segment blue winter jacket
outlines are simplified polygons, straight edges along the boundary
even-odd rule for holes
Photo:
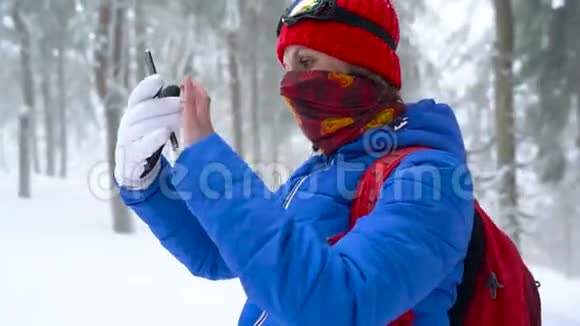
[[[471,178],[466,165],[466,155],[460,130],[452,110],[446,105],[428,100],[409,105],[406,114],[394,125],[372,130],[353,143],[344,146],[332,156],[314,156],[304,163],[278,191],[272,194],[252,170],[216,133],[185,149],[173,168],[164,161],[161,175],[147,191],[135,192],[121,189],[123,199],[149,226],[162,245],[195,275],[214,280],[239,278],[248,298],[238,325],[385,325],[411,308],[415,314],[415,325],[449,325],[447,312],[456,300],[456,288],[462,277],[463,263],[471,231],[474,211]],[[383,185],[380,198],[374,210],[358,222],[355,228],[334,246],[328,246],[326,239],[347,230],[351,200],[363,171],[377,158],[373,142],[389,147],[424,146],[431,148],[409,155]],[[388,135],[381,140],[373,139],[378,131]]]

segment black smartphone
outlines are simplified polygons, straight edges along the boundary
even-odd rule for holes
[[[159,97],[180,96],[180,88],[175,85],[170,85],[166,87],[159,90],[158,94],[155,95],[155,97]],[[157,70],[150,50],[146,48],[145,53],[145,60],[147,69],[149,75],[157,74]],[[179,148],[179,143],[175,133],[171,133],[170,138],[171,144],[174,151],[177,151]]]
[[[145,59],[146,65],[148,72],[149,75],[157,74],[157,70],[153,60],[152,54],[150,50],[148,48],[145,52]]]

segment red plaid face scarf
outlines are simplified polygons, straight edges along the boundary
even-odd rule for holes
[[[332,72],[320,71],[304,71],[302,72],[287,72],[281,82],[281,94],[287,105],[294,115],[305,136],[312,142],[315,148],[320,148],[325,155],[332,155],[338,148],[355,140],[368,130],[385,125],[404,112],[405,108],[403,103],[388,100],[378,84],[368,78]]]

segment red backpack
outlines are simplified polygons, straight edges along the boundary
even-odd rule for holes
[[[461,282],[457,289],[457,300],[448,313],[451,325],[486,326],[541,326],[541,307],[538,289],[539,285],[525,264],[516,247],[507,235],[498,228],[476,201],[475,203],[474,224],[465,260],[464,274]],[[420,147],[410,147],[390,153],[376,161],[365,173],[358,184],[356,195],[352,206],[349,230],[353,228],[358,218],[365,216],[372,211],[378,198],[383,183],[404,158],[414,152],[425,149]],[[390,326],[413,326],[414,315],[412,309],[390,324]],[[330,239],[331,244],[335,243],[347,233],[343,233]]]

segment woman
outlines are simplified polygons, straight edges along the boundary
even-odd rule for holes
[[[210,119],[210,99],[202,86],[186,77],[182,98],[154,98],[164,84],[158,75],[147,78],[130,95],[129,108],[120,125],[115,175],[124,200],[148,225],[164,246],[195,275],[214,280],[239,278],[248,297],[238,325],[386,325],[413,308],[415,325],[449,325],[448,312],[456,298],[473,221],[474,204],[461,133],[453,113],[448,106],[429,100],[404,105],[397,94],[401,84],[400,62],[395,51],[399,38],[397,15],[390,0],[311,1],[294,2],[280,21],[277,54],[287,73],[281,83],[281,94],[295,115],[304,133],[321,153],[307,160],[276,193],[271,193],[243,160],[214,132]],[[382,186],[382,194],[374,210],[333,247],[325,239],[347,230],[353,192],[362,174],[385,151],[377,152],[369,138],[380,133],[389,135],[387,147],[423,146],[429,148],[408,156]],[[159,150],[179,128],[183,128],[185,147],[173,168],[159,154]]]

